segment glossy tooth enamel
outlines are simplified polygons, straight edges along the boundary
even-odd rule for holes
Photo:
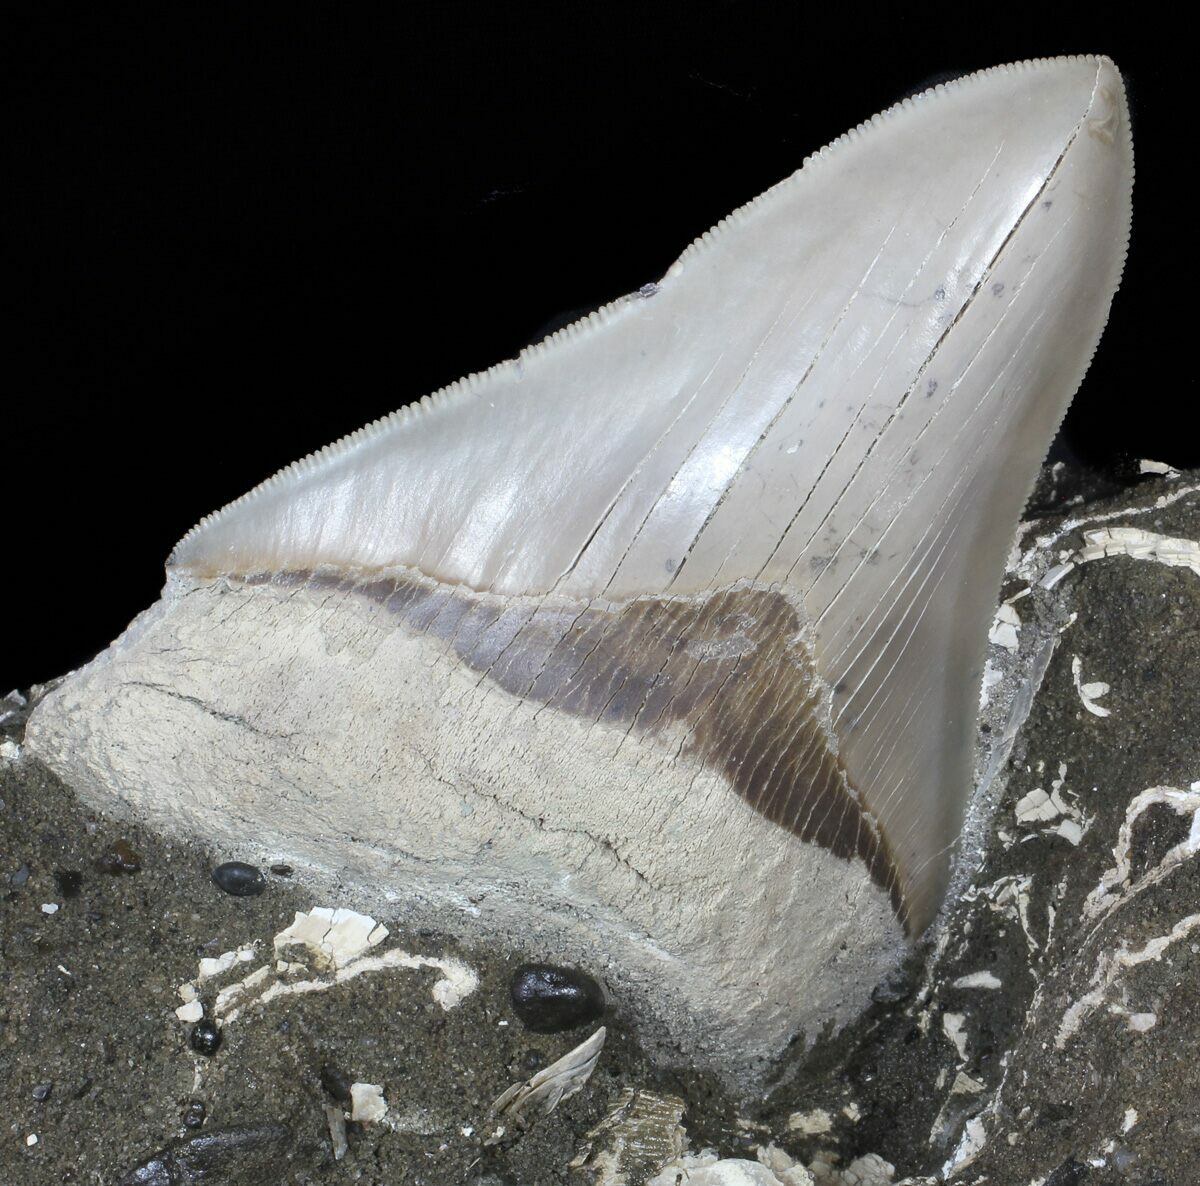
[[[28,729],[32,749],[95,803],[131,810],[163,826],[264,848],[452,926],[592,968],[693,1053],[744,1071],[799,1031],[845,1021],[940,906],[969,791],[973,732],[986,639],[1015,523],[1052,436],[1093,354],[1121,273],[1130,216],[1132,152],[1121,78],[1108,59],[1075,57],[994,68],[907,100],[840,139],[689,248],[658,285],[614,303],[487,373],[470,377],[288,468],[192,529],[172,554],[165,594],[111,648],[43,701]]]

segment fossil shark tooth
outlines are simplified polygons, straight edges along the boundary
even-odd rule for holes
[[[423,913],[605,971],[631,1004],[656,1012],[676,1041],[745,1067],[799,1031],[846,1019],[940,904],[965,807],[985,640],[1014,526],[1051,437],[1094,351],[1121,273],[1130,214],[1132,152],[1121,78],[1107,58],[1073,57],[1001,67],[933,88],[851,131],[690,247],[658,284],[614,303],[487,373],[472,376],[293,465],[197,525],[173,551],[164,595],[105,653],[46,698],[29,725],[33,749],[92,800],[252,849],[257,844]]]

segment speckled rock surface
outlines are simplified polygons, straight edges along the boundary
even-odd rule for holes
[[[566,1182],[577,1136],[600,1119],[608,1094],[624,1082],[655,1083],[706,1100],[707,1086],[693,1076],[652,1072],[618,1016],[608,1020],[608,1042],[593,1083],[517,1141],[484,1148],[491,1102],[511,1083],[526,1078],[577,1044],[581,1034],[543,1035],[526,1032],[510,1008],[508,981],[519,960],[503,954],[460,950],[444,936],[406,931],[403,919],[388,918],[389,945],[432,956],[453,955],[480,973],[480,986],[457,1007],[445,1011],[433,997],[436,969],[392,969],[364,974],[326,991],[304,993],[253,1007],[227,1027],[217,1055],[202,1059],[187,1046],[190,1027],[175,1016],[178,985],[196,980],[198,960],[254,943],[257,957],[199,987],[207,1005],[219,987],[269,962],[273,936],[312,904],[302,885],[272,877],[262,896],[236,899],[219,891],[208,878],[215,854],[86,814],[65,787],[35,766],[9,760],[0,767],[0,1066],[0,1182],[36,1186],[54,1183],[116,1183],[156,1154],[198,1135],[183,1123],[190,1106],[202,1101],[207,1116],[200,1131],[289,1127],[288,1143],[253,1180],[257,1183],[344,1183]],[[388,1105],[387,1122],[348,1125],[348,1154],[334,1161],[325,1107],[336,1102],[321,1080],[327,1066],[352,1081],[380,1084]],[[142,857],[141,872],[119,876],[94,870],[91,861],[111,843],[118,827]],[[244,1186],[244,1153],[208,1157],[204,1176],[179,1181]],[[69,901],[57,893],[56,868],[83,870],[81,893]],[[24,863],[31,874],[18,889],[8,879]],[[35,1087],[53,1082],[49,1100],[35,1100]]]
[[[687,1146],[756,1162],[765,1146],[808,1167],[819,1186],[848,1181],[842,1170],[870,1153],[896,1167],[891,1180],[1013,1186],[1192,1186],[1200,1177],[1200,643],[1200,574],[1160,539],[1200,541],[1200,483],[1190,475],[1149,479],[1116,498],[1037,521],[1022,539],[1023,560],[1004,592],[1019,622],[1017,645],[1049,656],[1039,690],[962,873],[963,894],[906,969],[878,991],[870,1014],[841,1034],[787,1055],[760,1100],[733,1102],[699,1075],[652,1068],[612,998],[602,1019],[609,1037],[590,1082],[546,1119],[492,1143],[491,1100],[567,1052],[587,1034],[532,1035],[511,1011],[507,984],[523,953],[470,949],[387,916],[388,946],[433,959],[457,958],[479,973],[479,986],[449,1010],[436,1000],[437,969],[397,967],[365,973],[333,987],[249,1004],[227,1028],[215,1058],[191,1052],[177,988],[197,977],[197,961],[241,948],[252,953],[239,967],[198,986],[204,1009],[228,982],[272,962],[272,937],[313,905],[354,905],[310,897],[301,868],[252,899],[221,894],[208,872],[228,855],[88,813],[61,784],[21,753],[22,710],[0,723],[0,1183],[113,1183],[171,1150],[175,1165],[202,1165],[205,1183],[241,1183],[264,1138],[211,1142],[199,1163],[186,1144],[202,1134],[266,1132],[277,1145],[254,1181],[505,1186],[612,1181],[612,1157],[568,1165],[626,1087],[683,1099]],[[385,1121],[343,1120],[347,1152],[337,1160],[330,1114],[348,1110],[328,1086],[378,1084],[388,1107]],[[1082,532],[1135,528],[1140,536],[1104,536],[1119,554],[1081,562]],[[112,871],[101,859],[121,839],[140,857],[138,872]],[[993,671],[1028,657],[996,645]]]

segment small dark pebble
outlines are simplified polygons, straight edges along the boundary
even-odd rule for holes
[[[28,881],[30,874],[30,868],[27,863],[22,863],[18,869],[9,877],[11,885],[18,888],[22,886]]]
[[[99,871],[117,874],[132,874],[141,870],[141,857],[124,838],[115,841],[101,856],[96,859],[95,866]]]
[[[221,1031],[214,1022],[206,1017],[195,1024],[192,1029],[189,1040],[190,1047],[197,1053],[210,1057],[216,1054],[222,1042],[222,1036]]]
[[[47,1082],[35,1086],[32,1091],[33,1099],[38,1102],[44,1102],[49,1099],[53,1088],[53,1083]]]
[[[212,870],[211,879],[216,886],[224,892],[233,896],[244,897],[257,896],[266,889],[266,881],[261,871],[255,866],[239,861],[229,861],[219,865]]]
[[[350,1103],[352,1079],[344,1072],[331,1064],[327,1063],[322,1066],[320,1073],[320,1081],[323,1088],[334,1100],[343,1103]]]
[[[294,871],[292,866],[285,864],[274,864],[269,867],[271,874],[282,877],[291,877]]]
[[[72,898],[78,896],[82,888],[83,878],[81,872],[68,870],[56,870],[55,875],[56,884],[61,895],[66,898]]]
[[[525,1070],[532,1071],[536,1071],[542,1068],[545,1064],[545,1057],[541,1052],[535,1049],[530,1049],[524,1056],[522,1063]]]
[[[204,1103],[197,1101],[191,1101],[182,1115],[182,1122],[186,1128],[193,1129],[202,1127],[207,1115]]]
[[[1045,1186],[1079,1186],[1089,1174],[1088,1166],[1077,1161],[1073,1158],[1067,1158],[1050,1176],[1046,1181]]]
[[[293,1133],[283,1124],[269,1124],[254,1128],[232,1128],[212,1131],[175,1144],[153,1154],[120,1179],[120,1186],[191,1186],[194,1182],[215,1186],[254,1183],[258,1186],[265,1186],[282,1181],[288,1172],[287,1157],[294,1140]]]
[[[1040,1127],[1045,1126],[1058,1125],[1070,1120],[1073,1116],[1075,1109],[1071,1103],[1063,1101],[1049,1101],[1042,1106],[1034,1122]]]
[[[599,985],[593,978],[580,971],[543,964],[525,964],[515,969],[510,984],[510,995],[514,1012],[527,1028],[536,1032],[547,1033],[564,1031],[599,1019],[604,1009],[604,997]]]

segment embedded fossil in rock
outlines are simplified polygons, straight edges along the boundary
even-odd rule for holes
[[[990,69],[907,100],[840,139],[690,247],[663,278],[525,351],[296,463],[195,527],[172,553],[164,595],[110,649],[47,696],[30,721],[29,744],[87,798],[257,854],[259,847],[461,930],[497,936],[532,955],[602,968],[630,1006],[656,1015],[673,1042],[743,1073],[798,1033],[845,1021],[940,906],[966,801],[985,643],[1014,526],[1051,437],[1092,355],[1122,271],[1133,163],[1121,78],[1108,59],[1078,56]]]

